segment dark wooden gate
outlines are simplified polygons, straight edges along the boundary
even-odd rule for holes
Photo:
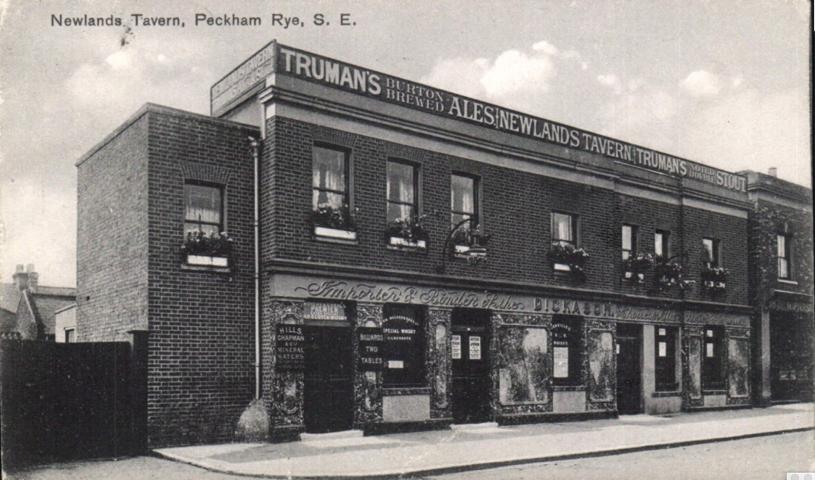
[[[3,340],[0,344],[0,412],[2,416],[2,458],[4,470],[26,465],[87,458],[116,457],[140,453],[145,450],[145,432],[143,359],[128,342],[58,344],[43,342]]]

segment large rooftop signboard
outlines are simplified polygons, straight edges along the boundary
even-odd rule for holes
[[[746,192],[746,178],[738,175],[701,164],[523,113],[463,96],[272,42],[213,86],[211,92],[212,115],[218,115],[226,111],[240,97],[260,84],[272,72],[284,73],[295,77],[407,107],[484,126],[553,144],[594,153],[629,164],[679,177],[694,179],[734,191]]]

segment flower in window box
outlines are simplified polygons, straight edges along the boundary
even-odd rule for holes
[[[713,266],[707,263],[702,270],[700,276],[702,281],[702,285],[704,289],[711,293],[718,293],[724,291],[726,288],[726,282],[729,271],[723,267]]]
[[[547,256],[552,263],[556,265],[566,265],[573,276],[579,280],[584,281],[585,277],[584,267],[586,259],[589,258],[589,254],[582,248],[578,248],[569,243],[557,242],[553,242],[547,254]]]
[[[648,253],[639,253],[629,256],[623,263],[623,270],[625,274],[625,278],[641,283],[644,281],[645,273],[654,265],[654,257]]]
[[[462,225],[452,233],[451,240],[455,253],[460,254],[466,254],[475,248],[479,253],[480,257],[486,257],[486,248],[491,236],[483,233],[480,224],[473,228]]]
[[[426,215],[411,215],[410,217],[397,219],[389,223],[385,233],[386,239],[390,244],[395,245],[412,246],[425,247],[429,237],[424,222]]]
[[[354,216],[348,204],[345,204],[341,207],[337,207],[327,204],[321,204],[311,212],[310,219],[316,233],[321,235],[321,230],[325,230],[329,235],[332,231],[349,233],[356,232],[356,226]]]
[[[181,249],[182,254],[186,255],[187,263],[202,265],[219,266],[228,266],[228,260],[232,253],[233,239],[228,236],[227,232],[213,233],[208,236],[201,230],[193,232],[188,232]]]

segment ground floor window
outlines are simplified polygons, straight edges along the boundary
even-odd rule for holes
[[[383,329],[384,340],[383,344],[384,382],[384,387],[408,387],[425,386],[424,323],[424,310],[420,307],[405,305],[385,305],[383,312],[384,316]]]
[[[583,317],[557,315],[553,318],[552,329],[554,364],[553,371],[553,380],[555,386],[579,385],[583,383],[582,362],[584,348],[583,331]]]
[[[676,375],[676,349],[677,327],[656,327],[655,350],[655,365],[656,391],[674,391],[678,390]]]
[[[702,368],[702,383],[703,389],[714,390],[725,389],[724,362],[724,329],[719,326],[707,326],[704,330],[704,346]]]

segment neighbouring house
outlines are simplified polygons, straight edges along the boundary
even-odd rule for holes
[[[55,341],[55,324],[57,311],[76,303],[76,289],[69,287],[55,287],[39,285],[39,275],[34,269],[33,263],[26,266],[17,265],[13,278],[13,283],[0,283],[0,338],[28,340]]]
[[[76,342],[76,304],[74,303],[61,308],[55,312],[55,325],[54,329],[55,339],[56,343],[71,343]]]

